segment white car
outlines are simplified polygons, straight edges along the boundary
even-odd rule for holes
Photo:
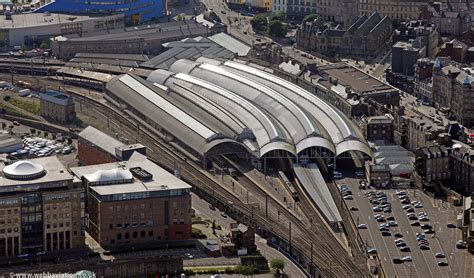
[[[406,256],[401,259],[405,262],[411,262],[412,261],[412,257],[410,256]]]
[[[358,229],[367,229],[367,225],[365,224],[360,224],[356,227],[358,227]]]
[[[195,257],[193,255],[189,253],[185,253],[184,256],[189,259],[193,259]]]

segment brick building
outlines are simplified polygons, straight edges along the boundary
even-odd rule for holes
[[[240,223],[231,223],[230,226],[231,236],[231,240],[234,245],[236,250],[245,249],[250,253],[256,250],[255,239],[255,232],[254,228],[244,225]]]
[[[55,157],[33,159],[28,161],[18,161],[9,165],[2,164],[0,168],[2,176],[0,180],[0,257],[9,256],[16,256],[20,254],[34,254],[45,250],[47,256],[52,251],[59,254],[63,251],[83,247],[84,239],[82,216],[83,208],[81,197],[83,190],[80,184],[73,183],[73,178],[59,160]]]
[[[457,63],[462,63],[466,62],[468,49],[468,46],[464,43],[456,39],[454,39],[450,41],[445,43],[441,46],[440,53],[439,55],[442,57],[449,57],[454,61],[459,62]]]
[[[51,120],[59,122],[70,122],[75,120],[76,116],[73,98],[69,96],[55,91],[47,90],[40,93],[40,115]]]
[[[149,160],[142,154],[135,152],[128,161],[71,168],[72,172],[81,180],[86,191],[87,220],[86,227],[89,234],[103,247],[128,246],[147,244],[169,240],[179,240],[188,239],[191,234],[191,205],[190,186],[154,163]]]
[[[78,134],[78,156],[79,162],[83,165],[90,165],[107,163],[116,161],[116,148],[126,145],[121,142],[97,129],[91,126],[90,125]]]

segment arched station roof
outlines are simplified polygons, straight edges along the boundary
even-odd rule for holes
[[[324,148],[338,155],[348,151],[359,151],[371,156],[370,149],[361,134],[348,117],[334,107],[308,91],[284,79],[278,77],[269,72],[247,65],[232,61],[222,62],[205,58],[196,61],[179,60],[172,64],[168,70],[157,70],[151,73],[146,81],[139,81],[149,90],[156,91],[155,94],[166,96],[168,102],[181,112],[161,113],[165,118],[155,117],[160,126],[163,121],[178,124],[177,126],[169,125],[163,127],[179,139],[180,133],[190,133],[195,138],[182,141],[194,149],[200,149],[202,154],[218,145],[231,144],[236,143],[244,147],[255,156],[260,157],[274,150],[283,150],[295,155],[308,148],[315,147]],[[165,110],[151,93],[136,92],[135,96],[147,98],[162,112]],[[140,89],[136,84],[130,84],[129,88]]]

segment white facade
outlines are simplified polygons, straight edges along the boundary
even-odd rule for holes
[[[272,12],[287,12],[287,1],[289,0],[272,0]]]

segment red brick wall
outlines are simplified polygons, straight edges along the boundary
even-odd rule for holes
[[[108,153],[98,148],[92,144],[85,140],[79,137],[78,144],[78,159],[82,165],[92,165],[108,163],[116,161],[115,157],[113,157]]]

